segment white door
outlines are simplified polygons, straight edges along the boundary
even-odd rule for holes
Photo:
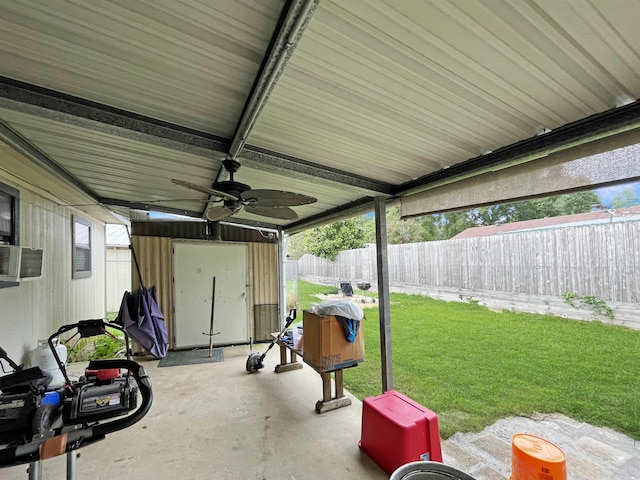
[[[221,332],[213,337],[214,346],[248,342],[249,325],[247,290],[248,280],[247,257],[247,245],[227,243],[196,243],[174,242],[173,257],[175,319],[175,348],[187,348],[209,345],[209,336],[202,334],[210,332],[213,286],[213,280],[215,276],[214,333]]]

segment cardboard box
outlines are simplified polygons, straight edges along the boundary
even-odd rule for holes
[[[335,316],[320,316],[308,311],[303,311],[304,348],[303,361],[318,371],[327,372],[357,365],[357,363],[364,361],[364,338],[362,328],[359,328],[356,338],[353,343],[347,341],[343,328]]]

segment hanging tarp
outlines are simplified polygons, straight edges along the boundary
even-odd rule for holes
[[[114,322],[121,325],[126,331],[145,351],[159,359],[165,357],[168,349],[168,338],[165,320],[156,300],[156,287],[154,286],[149,289],[141,288],[134,294],[128,291],[124,294],[118,315]]]

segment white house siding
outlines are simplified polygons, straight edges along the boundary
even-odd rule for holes
[[[26,361],[26,353],[37,346],[38,339],[46,339],[61,325],[89,318],[104,318],[105,311],[105,225],[80,212],[76,212],[87,220],[91,221],[92,276],[84,279],[72,279],[72,217],[74,210],[61,206],[30,191],[25,187],[6,180],[0,174],[0,181],[20,190],[20,245],[44,249],[43,278],[21,282],[19,286],[0,289],[0,344],[17,363]]]

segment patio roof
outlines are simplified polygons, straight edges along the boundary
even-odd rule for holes
[[[272,0],[216,1],[200,4],[173,2],[134,2],[82,3],[16,0],[2,6],[0,37],[0,138],[93,202],[121,212],[130,208],[151,209],[202,217],[208,196],[170,183],[173,177],[208,187],[220,176],[221,160],[232,156],[242,164],[236,179],[255,188],[290,190],[317,197],[318,203],[296,207],[298,220],[278,220],[240,212],[226,220],[258,226],[279,227],[294,232],[337,217],[373,209],[373,198],[404,198],[439,183],[453,181],[513,163],[534,162],[552,152],[637,129],[640,124],[640,38],[634,20],[640,16],[640,5],[636,0],[555,2],[546,0],[506,2],[461,1],[396,2]],[[46,188],[38,178],[28,178],[37,187]]]

